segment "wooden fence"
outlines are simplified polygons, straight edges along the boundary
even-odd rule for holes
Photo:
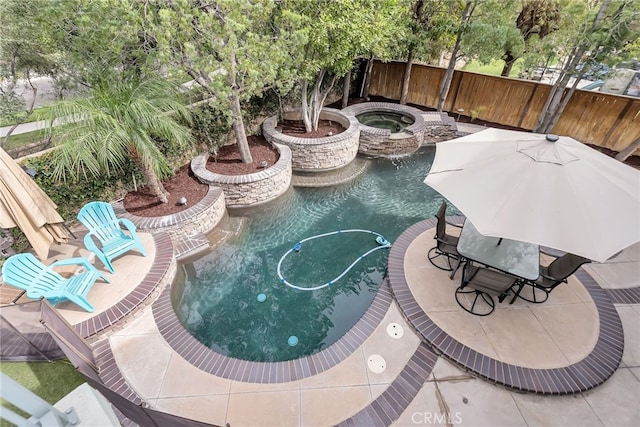
[[[456,70],[444,108],[454,115],[463,110],[461,114],[487,121],[528,130],[532,130],[548,95],[551,85],[534,81],[492,76]],[[640,136],[640,98],[603,93],[598,91],[576,90],[554,128],[552,133],[571,136],[577,140],[617,151],[621,151]],[[445,72],[443,68],[415,64],[412,68],[407,103],[433,108],[437,108],[439,84]],[[397,62],[376,62],[373,67],[369,89],[369,95],[399,100],[401,92],[405,63]],[[640,156],[640,148],[633,153]]]

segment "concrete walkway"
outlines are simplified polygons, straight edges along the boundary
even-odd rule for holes
[[[24,123],[17,126],[11,134],[11,135],[15,135],[33,132],[35,131],[42,130],[46,128],[46,121],[37,121],[35,122]],[[7,126],[3,127],[0,127],[0,138],[4,138],[12,127],[13,126]]]
[[[23,134],[46,129],[48,122],[43,120],[41,121],[37,121],[25,123],[19,125],[12,131],[11,135]],[[7,135],[12,126],[7,126],[3,127],[0,127],[0,139]],[[55,119],[53,126],[57,126],[61,124],[70,122],[72,120],[63,120]]]

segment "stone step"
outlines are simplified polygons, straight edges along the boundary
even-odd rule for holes
[[[313,173],[309,172],[301,173],[294,173],[292,176],[292,185],[300,187],[323,187],[336,185],[348,182],[365,172],[369,164],[365,158],[357,157],[348,165],[339,169],[330,171]]]
[[[459,122],[455,125],[457,125],[457,130],[462,133],[468,134],[478,132],[486,129],[486,127],[474,124],[468,123],[463,123]]]
[[[209,239],[205,235],[201,233],[197,233],[196,235],[190,236],[182,236],[178,238],[175,242],[175,255],[178,260],[183,259],[189,256],[196,254],[209,248],[210,246]]]
[[[425,122],[432,123],[442,123],[442,121],[441,114],[436,112],[431,112],[427,113],[423,113],[422,116],[424,118]]]

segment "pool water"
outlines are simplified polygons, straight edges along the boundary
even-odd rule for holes
[[[407,115],[399,113],[377,111],[373,111],[357,115],[356,117],[361,124],[372,127],[389,130],[393,133],[401,132],[405,128],[414,123],[414,119]]]
[[[259,207],[231,212],[231,216],[244,217],[245,223],[240,234],[199,258],[183,265],[186,277],[171,295],[177,315],[187,330],[209,348],[228,356],[253,361],[283,361],[313,354],[331,345],[349,330],[367,310],[386,274],[388,249],[377,250],[362,259],[339,281],[322,289],[311,291],[296,290],[278,281],[277,266],[282,256],[298,242],[308,237],[341,229],[364,229],[380,233],[391,243],[407,228],[417,222],[434,215],[443,198],[423,182],[432,164],[435,149],[429,147],[410,157],[395,159],[373,159],[367,172],[348,184],[322,188],[293,188],[275,201]],[[312,287],[335,278],[363,253],[377,246],[376,235],[365,233],[343,233],[304,242],[299,252],[288,255],[282,264],[282,272],[288,281],[302,287]],[[292,346],[287,343],[292,335],[298,339],[297,345]],[[260,293],[267,298],[262,302],[257,301]]]

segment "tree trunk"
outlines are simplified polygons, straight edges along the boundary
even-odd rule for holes
[[[585,71],[586,71],[584,67],[581,71],[577,76],[571,88],[567,94],[561,99],[561,101],[555,109],[555,111],[553,115],[549,117],[548,121],[545,124],[543,131],[543,133],[549,133],[553,128],[561,116],[566,106],[573,95]]]
[[[542,133],[546,133],[550,131],[549,124],[557,113],[565,91],[565,88],[569,81],[572,73],[575,69],[586,50],[586,46],[582,45],[574,48],[567,62],[566,66],[557,80],[552,87],[543,107],[533,132]]]
[[[363,87],[361,91],[361,97],[367,98],[369,97],[370,79],[373,66],[373,56],[371,56],[368,61],[364,79],[363,82]]]
[[[228,75],[228,83],[231,88],[231,94],[228,96],[231,103],[233,116],[233,128],[236,139],[236,143],[243,163],[252,163],[253,161],[250,150],[243,121],[243,117],[239,95],[239,88],[236,79],[236,73],[237,65],[235,53],[232,49],[230,55],[230,69]]]
[[[342,104],[342,109],[346,108],[348,105],[349,96],[350,92],[350,86],[352,73],[350,69],[344,77],[343,91]]]
[[[168,197],[169,193],[164,187],[162,183],[156,175],[151,168],[146,166],[141,159],[135,158],[134,160],[138,165],[143,175],[144,182],[150,189],[153,194],[157,196],[159,200],[163,203],[168,203]]]
[[[239,97],[234,93],[229,97],[232,105],[233,117],[233,128],[242,162],[245,163],[251,163],[253,162],[244,126],[242,112],[239,99]]]
[[[460,25],[452,54],[449,63],[448,67],[443,78],[440,86],[437,110],[438,112],[442,112],[450,87],[454,71],[458,53],[460,49],[462,38],[467,24],[471,17],[474,8],[475,2],[471,0],[467,0]]]
[[[302,114],[306,132],[308,133],[317,130],[322,109],[329,93],[335,84],[336,76],[334,75],[331,82],[328,87],[324,92],[321,89],[322,84],[326,70],[322,69],[317,76],[311,94],[308,94],[308,84],[306,81],[302,83]]]
[[[308,83],[306,80],[301,83],[302,109],[301,113],[306,133],[311,132],[312,128],[310,117],[308,101]]]
[[[318,115],[317,111],[318,105],[318,96],[319,88],[324,77],[325,70],[321,70],[316,77],[315,81],[310,94],[306,93],[306,89],[302,96],[308,101],[307,116],[303,117],[306,132],[309,133],[317,129],[317,125],[316,116]]]
[[[509,51],[507,51],[503,57],[503,59],[505,62],[503,69],[501,73],[501,76],[505,77],[509,77],[510,74],[513,66],[517,58]]]
[[[611,0],[604,0],[590,29],[586,34],[584,39],[573,50],[567,62],[568,65],[562,70],[562,73],[552,88],[537,121],[534,132],[541,133],[548,133],[554,126],[571,97],[575,91],[576,83],[563,99],[564,90],[574,71],[588,48],[593,48],[592,44],[588,37],[591,34],[599,27],[604,17]],[[585,71],[584,66],[582,71],[577,78],[579,82],[579,79]]]
[[[412,64],[413,60],[413,48],[410,48],[406,64],[403,78],[402,89],[400,100],[400,104],[406,104],[406,101],[408,92],[411,73]]]
[[[327,88],[324,92],[320,91],[321,87],[317,88],[319,89],[318,97],[319,96],[316,112],[316,115],[314,119],[314,130],[317,130],[320,118],[320,115],[326,101],[327,96],[332,90],[336,80],[335,74],[332,78],[331,82]]]
[[[626,148],[620,152],[614,157],[618,160],[623,162],[634,153],[633,152],[640,147],[640,137],[639,137]]]
[[[322,82],[324,78],[325,70],[322,70],[318,75],[312,89],[310,100],[310,109],[311,117],[310,115],[311,129],[306,131],[308,132],[317,130],[318,123],[316,118],[319,116],[318,108],[319,98],[319,92]]]

